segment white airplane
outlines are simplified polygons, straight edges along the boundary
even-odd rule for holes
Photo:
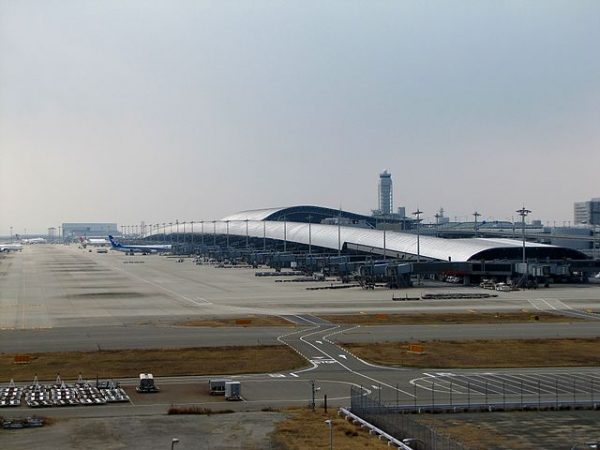
[[[131,254],[136,253],[141,253],[145,254],[152,253],[163,253],[172,251],[172,246],[167,244],[165,245],[125,245],[121,244],[114,239],[112,235],[108,235],[112,247],[114,250],[121,251]]]
[[[101,247],[110,245],[109,241],[103,238],[89,238],[79,237],[79,239],[81,243],[84,248],[88,245],[90,246],[94,246]]]
[[[47,242],[48,241],[44,238],[38,237],[40,238],[21,239],[21,243],[26,244],[42,244]]]
[[[22,244],[18,243],[3,243],[1,244],[0,245],[0,252],[1,252],[22,251],[23,247]]]

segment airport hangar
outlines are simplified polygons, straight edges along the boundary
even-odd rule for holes
[[[417,232],[395,231],[376,228],[377,218],[340,210],[315,206],[296,206],[242,211],[219,220],[157,225],[143,236],[147,239],[177,242],[177,249],[186,252],[210,254],[227,259],[237,256],[249,262],[256,262],[278,267],[295,267],[299,269],[320,269],[326,263],[331,269],[330,274],[344,276],[352,272],[372,281],[387,282],[392,286],[405,286],[412,275],[429,275],[433,276],[456,275],[461,276],[465,284],[489,276],[508,279],[527,275],[538,280],[561,279],[573,281],[573,275],[584,281],[588,275],[600,270],[599,262],[589,260],[586,255],[576,250],[553,245],[525,242],[526,264],[522,264],[523,256],[523,241],[498,238],[482,238],[450,239],[421,235]]]

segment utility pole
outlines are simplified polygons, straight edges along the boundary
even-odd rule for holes
[[[525,217],[533,211],[527,209],[523,206],[521,209],[516,211],[521,217],[522,219],[522,260],[523,264],[526,264],[526,249],[525,228]]]
[[[287,225],[286,216],[284,216],[284,252],[288,251],[287,250]]]
[[[311,229],[312,215],[309,215],[308,217],[309,221],[308,230],[309,250],[309,255],[313,254],[312,253],[312,242]]]
[[[311,380],[311,387],[312,397],[311,406],[313,411],[315,411],[316,406],[315,397],[316,392],[320,390],[320,387],[316,387],[315,384],[315,380]]]
[[[246,233],[246,250],[248,250],[249,246],[249,238],[248,223],[248,219],[245,219]]]
[[[228,250],[230,245],[229,236],[229,225],[230,221],[228,219],[226,222],[226,245]]]
[[[417,263],[420,263],[420,216],[423,212],[419,210],[419,208],[417,208],[417,210],[412,214],[416,216],[416,220],[417,224],[416,223],[417,231]],[[417,274],[417,284],[419,285],[421,284],[420,279],[420,274]]]
[[[476,211],[473,213],[474,219],[474,233],[475,237],[478,237],[478,217],[479,217],[482,215]]]
[[[338,219],[337,223],[338,227],[338,257],[342,256],[341,255],[341,205],[339,211],[338,215]]]

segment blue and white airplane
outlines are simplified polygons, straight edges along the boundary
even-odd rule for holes
[[[150,253],[163,253],[172,251],[172,246],[167,244],[163,245],[124,245],[115,240],[113,236],[109,235],[109,240],[111,244],[112,249],[119,251],[125,252],[130,254],[137,253],[147,254]]]

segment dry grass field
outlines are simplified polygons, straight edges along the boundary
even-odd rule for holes
[[[296,325],[280,317],[274,316],[264,316],[250,315],[252,316],[220,318],[189,320],[183,321],[175,324],[181,326],[204,327],[293,327]]]
[[[204,375],[225,374],[264,373],[293,370],[305,366],[306,362],[296,352],[285,346],[245,346],[238,347],[169,349],[149,350],[117,350],[90,352],[60,352],[34,353],[17,356],[29,359],[28,363],[15,364],[15,354],[4,353],[0,354],[0,381],[16,380],[25,381],[33,380],[36,373],[40,380],[53,380],[59,372],[63,379],[76,379],[80,373],[86,378],[120,378],[137,377],[140,372],[148,372],[159,376]]]
[[[335,410],[331,410],[326,414],[321,409],[314,412],[309,409],[290,409],[288,418],[277,424],[276,430],[273,435],[274,448],[285,450],[297,450],[330,449],[330,431],[326,420],[333,420],[333,448],[337,450],[376,449],[389,449],[386,443],[369,434],[358,427],[337,416]]]
[[[347,349],[359,357],[374,363],[384,365],[429,368],[491,368],[595,366],[600,365],[600,338],[591,339],[550,339],[451,341],[432,341],[421,344],[424,350],[422,354],[409,352],[408,343],[391,342],[360,344],[343,344]]]
[[[584,320],[576,318],[541,312],[525,312],[527,311],[497,313],[489,312],[480,312],[474,311],[465,313],[424,313],[402,314],[359,314],[337,315],[321,315],[320,317],[333,323],[344,324],[371,325],[382,325],[395,324],[408,325],[431,324],[465,324],[486,323],[497,324],[531,322],[573,322]]]

